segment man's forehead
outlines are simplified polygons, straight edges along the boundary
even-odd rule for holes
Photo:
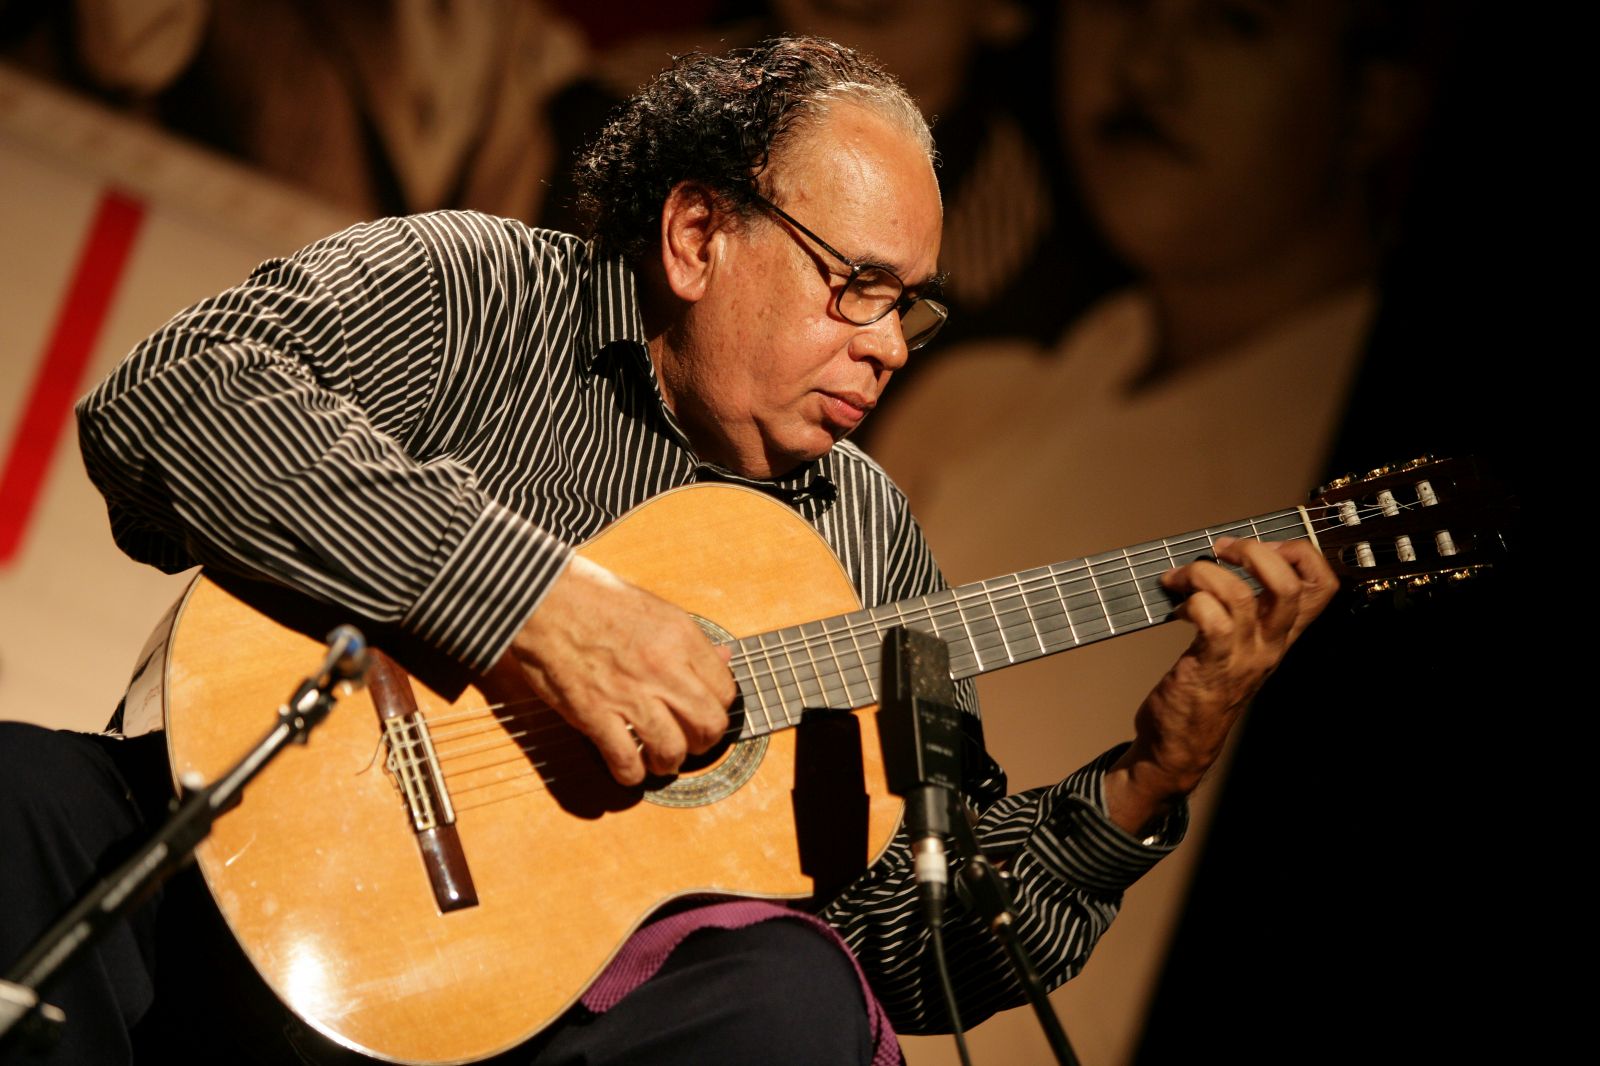
[[[892,270],[909,285],[923,285],[934,276],[942,219],[942,205],[930,158],[913,136],[896,123],[863,106],[847,105],[836,108],[801,132],[773,160],[771,185],[776,201],[802,216],[800,220],[849,258]]]

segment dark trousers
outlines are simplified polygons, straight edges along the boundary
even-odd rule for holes
[[[703,930],[688,937],[657,975],[603,1015],[575,1009],[530,1044],[504,1056],[499,1062],[553,1066],[616,1064],[841,1064],[870,1062],[873,1050],[859,982],[848,959],[830,942],[800,922],[770,921],[735,930]],[[229,1061],[271,1065],[309,1061],[366,1061],[334,1048],[277,1005],[226,931],[192,867],[168,882],[161,892],[45,989],[45,998],[68,1012],[60,1043],[42,1053],[9,1040],[0,1050],[0,1065],[103,1066],[132,1062]],[[7,970],[84,887],[145,837],[163,815],[171,791],[162,736],[121,741],[0,721],[0,967]]]

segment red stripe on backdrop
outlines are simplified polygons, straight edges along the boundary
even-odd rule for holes
[[[51,332],[37,374],[23,406],[0,475],[0,569],[10,564],[21,548],[34,509],[58,447],[131,250],[145,214],[145,204],[123,192],[108,188],[103,192]]]

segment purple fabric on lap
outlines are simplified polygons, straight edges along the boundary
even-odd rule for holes
[[[710,904],[669,915],[635,932],[581,999],[583,1006],[594,1013],[603,1013],[656,974],[677,946],[693,931],[710,928],[737,929],[775,918],[807,923],[840,948],[851,963],[860,981],[875,1048],[872,1066],[895,1066],[903,1062],[899,1044],[889,1019],[868,985],[865,975],[844,942],[830,926],[814,916],[764,901],[737,900]]]

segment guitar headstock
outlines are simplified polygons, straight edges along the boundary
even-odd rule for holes
[[[1501,487],[1488,477],[1475,459],[1418,459],[1340,478],[1318,490],[1307,505],[1320,546],[1346,587],[1364,592],[1369,598],[1388,592],[1426,591],[1463,581],[1483,571],[1506,554],[1508,529],[1515,506]]]

